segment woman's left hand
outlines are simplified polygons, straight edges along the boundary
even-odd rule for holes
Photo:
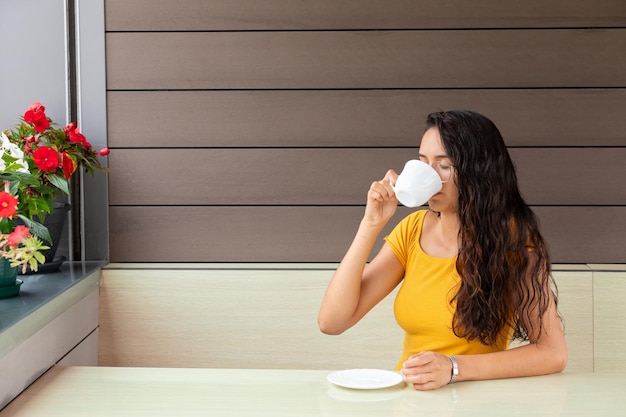
[[[406,383],[412,384],[415,389],[420,390],[432,390],[448,384],[450,382],[452,373],[452,362],[448,356],[432,352],[422,352],[410,357],[403,365],[401,372]]]

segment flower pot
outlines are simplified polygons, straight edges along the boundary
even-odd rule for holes
[[[66,259],[65,256],[55,257],[67,220],[67,215],[71,207],[70,204],[64,203],[58,203],[53,210],[53,212],[45,217],[43,224],[48,230],[52,240],[52,244],[44,243],[51,248],[40,252],[45,256],[45,263],[40,265],[39,266],[37,273],[43,273],[54,272],[58,270]],[[27,268],[26,274],[36,273],[35,272]],[[23,274],[20,270],[18,274]]]
[[[22,281],[16,278],[17,276],[18,268],[11,266],[9,261],[5,258],[0,258],[0,299],[12,297],[17,295],[19,291]]]
[[[52,245],[49,245],[50,249],[42,251],[45,257],[46,261],[44,265],[54,261],[61,237],[65,228],[67,220],[67,215],[71,207],[69,203],[62,204],[62,203],[56,206],[51,214],[45,217],[44,226],[46,226],[52,238]]]

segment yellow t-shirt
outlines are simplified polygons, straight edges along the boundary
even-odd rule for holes
[[[504,329],[499,342],[493,346],[486,346],[475,340],[470,342],[463,338],[457,337],[452,330],[452,320],[455,306],[449,303],[455,294],[460,280],[456,267],[456,257],[448,258],[439,258],[428,255],[421,249],[420,240],[423,223],[427,210],[422,210],[413,213],[401,221],[385,239],[404,267],[405,275],[394,304],[395,319],[405,332],[403,352],[395,369],[399,370],[404,362],[411,356],[422,351],[432,351],[449,355],[486,353],[508,349],[512,329]]]

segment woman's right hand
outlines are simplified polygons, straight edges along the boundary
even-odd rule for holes
[[[382,227],[391,219],[397,210],[398,202],[391,184],[395,184],[398,174],[393,170],[389,170],[383,179],[372,183],[367,195],[367,203],[364,218],[363,220],[372,226]]]

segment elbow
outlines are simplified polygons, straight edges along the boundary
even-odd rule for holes
[[[568,351],[567,344],[564,339],[559,349],[555,352],[554,357],[554,365],[556,369],[556,372],[560,372],[564,371],[567,365],[568,361]]]
[[[554,359],[554,372],[557,373],[564,371],[567,365],[568,361],[568,355],[567,350],[564,350],[564,351],[557,354]]]
[[[549,358],[545,361],[548,367],[545,373],[559,373],[565,370],[568,362],[568,354],[567,350],[564,346],[563,348],[550,352]]]
[[[318,318],[318,325],[321,332],[328,335],[337,335],[341,334],[345,330],[337,326],[333,321],[323,317],[320,315]]]

